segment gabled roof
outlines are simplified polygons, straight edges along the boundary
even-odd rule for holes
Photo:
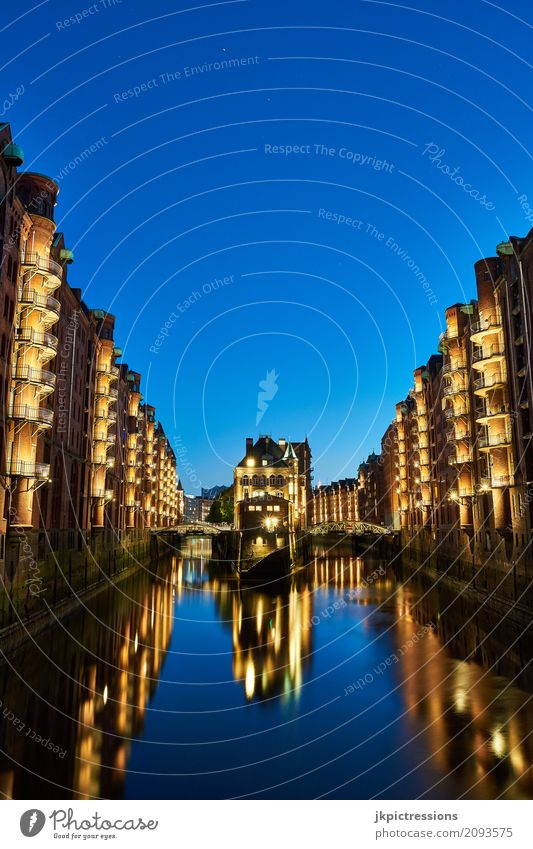
[[[260,466],[263,459],[268,459],[268,466],[284,466],[288,465],[283,460],[284,452],[272,438],[267,436],[260,436],[254,444],[251,455],[254,459],[257,466]],[[246,454],[237,465],[240,467],[248,465]]]
[[[291,442],[288,442],[286,446],[284,455],[283,456],[283,460],[296,460],[298,459]]]

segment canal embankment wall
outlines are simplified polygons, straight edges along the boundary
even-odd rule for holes
[[[412,575],[421,570],[434,580],[444,581],[458,592],[467,592],[481,604],[488,604],[503,615],[511,615],[529,625],[533,606],[533,558],[527,555],[515,560],[506,553],[504,539],[491,551],[481,552],[467,539],[459,546],[457,540],[433,539],[431,534],[420,533],[413,537],[404,531],[397,535],[387,543],[387,560],[401,564],[402,568]]]
[[[1,569],[0,647],[11,646],[18,639],[15,635],[19,630],[23,635],[31,627],[34,632],[46,626],[51,619],[75,608],[79,598],[116,582],[117,578],[149,561],[152,548],[152,535],[150,529],[79,531],[37,531],[14,528]]]

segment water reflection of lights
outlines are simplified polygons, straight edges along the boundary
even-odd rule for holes
[[[346,627],[346,617],[360,616],[369,641],[387,626],[384,616],[391,616],[390,637],[398,647],[406,644],[424,623],[437,620],[438,606],[429,595],[423,605],[412,585],[398,586],[391,573],[375,577],[376,562],[347,555],[332,557],[325,551],[313,560],[309,569],[294,576],[290,588],[284,585],[277,591],[252,588],[213,571],[209,565],[173,557],[171,570],[159,571],[156,580],[147,575],[140,581],[132,604],[106,611],[112,637],[95,628],[84,633],[89,656],[82,652],[77,656],[73,689],[56,695],[57,705],[65,703],[74,716],[73,730],[65,731],[65,741],[72,755],[68,782],[77,798],[121,796],[130,754],[130,737],[142,739],[143,721],[161,669],[179,605],[198,597],[198,587],[214,605],[232,651],[234,690],[241,703],[269,701],[271,711],[280,703],[290,713],[299,697],[308,710],[308,688],[302,688],[312,656],[313,641],[327,638],[326,628],[312,626],[312,620],[323,622],[322,611],[337,598],[346,601],[327,622],[329,629]],[[482,798],[532,798],[531,743],[527,737],[533,718],[525,693],[514,688],[504,691],[502,681],[475,662],[452,659],[470,656],[480,637],[476,629],[463,627],[468,618],[461,609],[454,618],[443,612],[439,633],[428,633],[402,655],[390,678],[405,711],[405,722],[416,724],[431,755],[431,781],[435,781],[435,770],[457,782],[457,793],[471,793]],[[5,771],[0,773],[0,788],[10,799],[24,785],[20,775]],[[449,634],[459,634],[458,627],[464,628],[450,651],[442,647]],[[372,607],[390,597],[389,609],[374,617]]]
[[[255,689],[255,669],[253,659],[249,657],[246,664],[245,683],[245,693],[247,698],[250,699],[253,697]]]
[[[457,712],[461,714],[466,710],[467,704],[467,694],[465,690],[461,688],[457,688],[454,693],[454,705]]]
[[[495,755],[499,758],[503,758],[507,750],[506,739],[499,726],[496,726],[492,731],[490,744],[491,748]]]

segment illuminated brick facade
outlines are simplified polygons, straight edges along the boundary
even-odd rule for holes
[[[52,548],[59,531],[69,532],[68,545],[81,533],[109,529],[129,531],[175,524],[183,512],[183,491],[178,485],[174,454],[160,424],[156,424],[154,407],[142,403],[139,374],[118,363],[122,353],[115,343],[115,317],[102,310],[87,308],[79,290],[68,285],[68,269],[74,258],[53,220],[58,188],[54,181],[40,174],[16,172],[24,153],[12,142],[9,125],[0,123],[0,246],[3,254],[0,269],[0,396],[2,411],[0,427],[0,560],[4,557],[6,532],[51,531]]]

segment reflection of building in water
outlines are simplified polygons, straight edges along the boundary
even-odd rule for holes
[[[111,660],[108,666],[92,664],[84,668],[86,688],[78,709],[80,731],[77,743],[75,776],[73,786],[79,799],[99,795],[115,797],[120,794],[129,753],[129,738],[138,733],[144,719],[146,705],[155,689],[171,634],[172,617],[174,566],[167,580],[152,584],[138,601],[123,629],[113,635]],[[105,733],[111,729],[116,737]]]
[[[294,586],[287,595],[272,596],[252,590],[242,591],[233,595],[232,604],[233,621],[232,632],[234,654],[233,659],[234,678],[244,680],[245,695],[249,699],[255,697],[266,698],[281,694],[297,697],[302,681],[302,664],[309,661],[310,647],[310,609],[311,601],[309,588],[298,591]]]
[[[303,668],[311,662],[313,628],[326,608],[332,590],[344,592],[347,602],[365,605],[371,603],[365,591],[374,582],[383,591],[392,592],[394,584],[391,576],[385,578],[383,570],[379,571],[363,561],[350,555],[332,555],[322,552],[316,557],[307,570],[294,576],[290,588],[277,594],[264,592],[250,588],[232,589],[228,583],[227,591],[219,596],[222,618],[232,622],[233,660],[233,673],[236,680],[242,681],[247,699],[266,699],[281,694],[297,697],[302,681]]]
[[[12,726],[0,726],[0,748],[9,756],[0,760],[0,791],[8,798],[60,798],[121,797],[130,744],[128,738],[138,735],[143,723],[146,706],[155,688],[170,639],[172,627],[173,585],[176,567],[174,562],[165,579],[155,579],[148,571],[142,570],[96,601],[90,612],[76,620],[72,630],[63,635],[61,667],[49,666],[46,656],[40,655],[37,662],[20,658],[20,666],[25,669],[25,679],[10,677],[10,688],[6,692],[0,676],[0,698],[3,705],[17,705],[17,710],[40,736],[45,736],[67,752],[63,759],[41,747]],[[57,632],[50,638],[56,660],[61,654],[57,646],[60,637]],[[24,764],[27,770],[13,769],[13,762]],[[46,639],[43,639],[43,653],[47,653]],[[80,648],[73,654],[76,645]]]
[[[466,786],[468,798],[532,798],[533,794],[531,737],[532,710],[527,704],[531,697],[514,687],[504,687],[501,679],[496,679],[479,665],[452,658],[435,632],[430,631],[411,648],[405,650],[395,668],[396,684],[400,685],[407,716],[423,721],[425,734],[430,743],[426,757],[447,775],[452,775]],[[412,599],[400,588],[396,595],[396,619],[397,643],[405,646],[420,627],[411,614]],[[433,622],[439,616],[434,607]]]

